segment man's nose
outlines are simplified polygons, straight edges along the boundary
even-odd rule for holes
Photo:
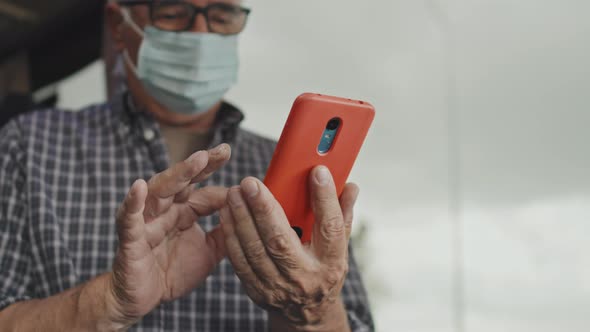
[[[196,17],[193,25],[191,29],[192,32],[198,32],[205,33],[210,32],[207,24],[206,19],[203,13],[199,13]]]

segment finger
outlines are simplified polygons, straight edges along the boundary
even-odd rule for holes
[[[237,275],[244,285],[250,285],[254,286],[261,283],[249,264],[246,258],[236,234],[235,227],[235,221],[228,205],[220,210],[220,221],[224,237],[224,242],[227,255]]]
[[[221,168],[231,157],[231,147],[227,144],[224,143],[209,151],[209,161],[206,167],[197,177],[192,180],[192,183],[198,183],[203,181],[207,179],[215,172]]]
[[[171,232],[175,230],[185,230],[190,228],[197,221],[199,217],[210,215],[217,211],[225,205],[228,189],[223,187],[215,187],[211,186],[192,191],[187,201],[188,204],[178,206],[174,209],[169,209],[147,223],[146,228],[150,245],[153,247],[157,245]]]
[[[144,205],[147,194],[147,184],[142,180],[137,180],[130,189],[124,201],[118,210],[116,220],[118,234],[119,238],[120,246],[125,247],[129,244],[143,240],[145,237],[145,226],[143,216]]]
[[[264,243],[261,239],[256,228],[256,225],[245,201],[242,195],[240,187],[235,187],[229,190],[228,197],[228,205],[233,218],[235,233],[238,239],[247,261],[259,278],[264,282],[269,282],[274,280],[280,276],[279,271],[267,253]]]
[[[345,185],[345,187],[340,198],[340,204],[343,216],[346,232],[346,239],[348,240],[350,237],[352,226],[354,214],[353,209],[359,194],[359,187],[355,184],[350,183]]]
[[[179,193],[174,196],[174,203],[178,203],[183,204],[181,203],[186,203],[190,197],[191,193],[196,190],[196,188],[192,186],[187,186]]]
[[[276,266],[284,273],[292,273],[292,270],[304,264],[308,256],[304,254],[303,248],[298,237],[291,227],[285,214],[283,209],[265,185],[257,179],[249,177],[243,180],[241,184],[241,188],[243,195],[246,199],[254,220],[256,229],[266,248],[268,254],[273,260]]]
[[[188,214],[184,213],[179,209],[169,209],[158,216],[145,225],[147,242],[148,241],[152,249],[161,244],[170,234],[172,232],[185,230],[192,226],[195,220],[192,213]]]
[[[150,195],[154,195],[160,198],[165,198],[173,196],[179,193],[186,188],[188,184],[204,170],[208,164],[209,160],[209,155],[207,151],[198,151],[185,160],[176,164],[163,172],[156,175],[148,182],[150,191]]]
[[[197,217],[206,216],[211,215],[226,205],[228,189],[224,187],[220,187],[208,186],[192,192],[188,200],[188,204],[192,210],[193,210]]]
[[[204,151],[200,151],[195,153],[186,160],[177,164],[163,172],[156,175],[150,179],[148,183],[149,193],[144,214],[148,222],[167,210],[173,203],[175,195],[181,193],[191,182],[208,164],[208,152]]]
[[[313,247],[320,258],[325,261],[338,260],[346,256],[347,241],[346,236],[346,230],[341,209],[333,179],[328,169],[324,166],[319,166],[312,171],[310,176],[311,200],[311,204],[315,217],[315,222],[313,231],[312,242]]]

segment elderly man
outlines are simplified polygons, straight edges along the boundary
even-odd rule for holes
[[[132,329],[140,331],[371,331],[373,326],[364,288],[348,245],[353,206],[359,189],[350,183],[338,199],[329,170],[321,166],[312,171],[309,179],[317,225],[311,243],[302,245],[270,192],[261,182],[276,143],[240,128],[241,111],[221,99],[236,79],[238,66],[237,35],[243,30],[249,11],[236,0],[153,1],[121,1],[107,3],[107,17],[113,41],[125,60],[128,91],[110,103],[92,106],[75,113],[54,110],[37,112],[12,120],[0,133],[0,330],[105,331]]]

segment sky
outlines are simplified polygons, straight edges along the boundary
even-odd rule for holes
[[[579,0],[467,0],[437,1],[395,0],[307,0],[291,1],[249,0],[253,13],[240,41],[241,61],[240,81],[227,97],[246,111],[245,127],[277,139],[295,96],[308,91],[366,100],[376,106],[377,117],[350,178],[361,186],[361,197],[356,209],[355,232],[366,229],[364,239],[355,243],[370,295],[379,331],[459,331],[462,325],[465,331],[586,331],[590,323],[590,243],[585,236],[590,233],[590,153],[587,144],[590,138],[590,42],[590,2]],[[62,105],[74,108],[104,99],[102,65],[97,63],[61,84]]]

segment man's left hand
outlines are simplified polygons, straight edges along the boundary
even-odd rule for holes
[[[282,208],[262,182],[252,177],[242,181],[241,186],[230,189],[228,196],[228,204],[220,213],[227,252],[235,271],[251,299],[269,312],[271,325],[285,330],[304,331],[310,330],[337,331],[349,330],[346,314],[340,294],[348,269],[348,245],[353,215],[353,207],[359,192],[357,185],[347,184],[339,200],[330,171],[326,167],[320,166],[313,170],[310,176],[310,186],[315,222],[311,243],[302,245],[297,235],[291,228]]]

